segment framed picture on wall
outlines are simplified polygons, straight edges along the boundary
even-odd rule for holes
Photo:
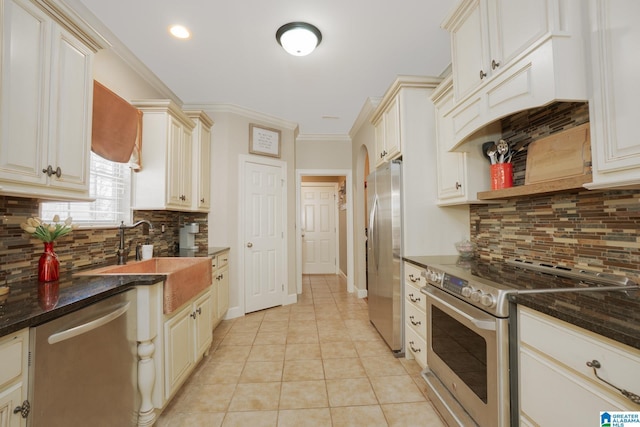
[[[280,158],[281,154],[281,131],[276,129],[266,127],[253,124],[249,124],[249,153]]]

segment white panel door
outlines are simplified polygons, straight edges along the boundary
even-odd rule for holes
[[[302,274],[336,274],[336,228],[335,219],[337,206],[336,202],[337,184],[321,185],[317,184],[309,185],[303,184],[301,190],[301,222],[302,244]]]
[[[245,313],[251,312],[275,306],[282,304],[284,291],[282,201],[283,183],[281,167],[247,162],[245,166],[244,201],[244,228],[245,246],[244,250],[245,286]]]

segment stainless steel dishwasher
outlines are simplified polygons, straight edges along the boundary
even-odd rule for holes
[[[136,315],[136,290],[129,290],[31,329],[30,334],[30,346],[31,356],[29,394],[32,412],[26,417],[31,427],[63,427],[89,425],[95,427],[132,426],[137,424],[137,412],[140,400],[137,388]]]

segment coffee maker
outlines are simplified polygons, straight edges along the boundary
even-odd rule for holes
[[[198,246],[195,243],[195,238],[196,234],[200,231],[198,223],[186,223],[180,227],[180,240],[179,244],[180,246],[180,250],[191,250],[195,251],[198,250]]]

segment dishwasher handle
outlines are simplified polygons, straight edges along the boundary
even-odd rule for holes
[[[98,328],[114,320],[124,314],[129,309],[130,301],[125,303],[121,304],[113,311],[105,315],[90,321],[54,334],[50,335],[48,339],[48,344],[55,344],[72,338]]]

